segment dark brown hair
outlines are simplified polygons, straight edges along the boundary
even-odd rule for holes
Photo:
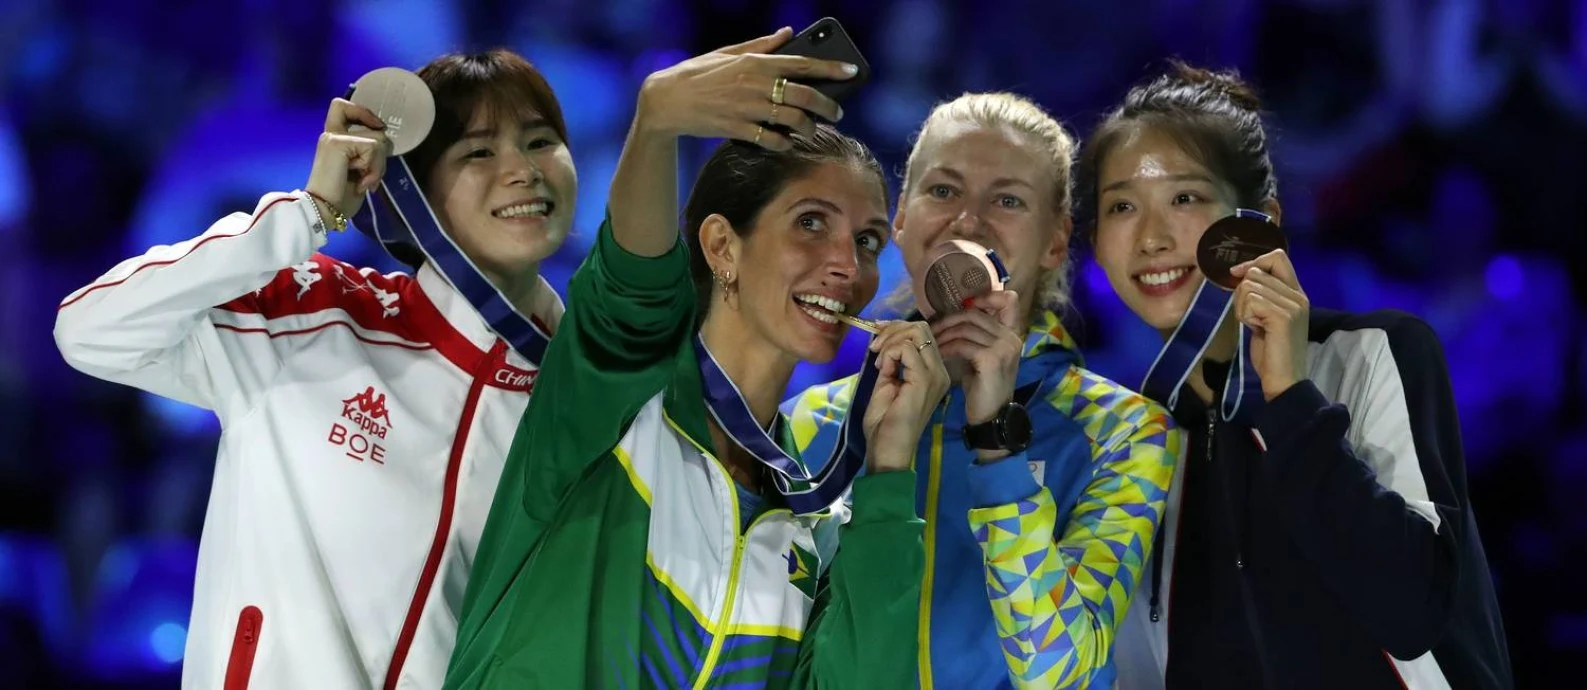
[[[684,209],[685,236],[690,252],[691,272],[700,306],[697,313],[702,321],[709,307],[713,281],[712,272],[699,240],[699,228],[710,215],[719,214],[725,218],[739,237],[749,237],[763,208],[789,184],[823,163],[849,164],[873,173],[884,199],[888,193],[885,175],[873,153],[863,143],[821,123],[811,138],[785,131],[793,145],[788,151],[772,151],[747,142],[728,140],[719,145],[700,170]]]
[[[540,71],[523,57],[503,48],[480,53],[443,55],[431,61],[417,72],[433,93],[437,108],[435,124],[423,143],[406,157],[418,182],[424,184],[444,151],[459,140],[477,112],[485,108],[491,121],[511,120],[522,116],[523,111],[532,110],[545,120],[563,142],[567,142],[566,124],[559,102],[552,88]]]
[[[1078,175],[1077,215],[1087,237],[1095,240],[1100,165],[1126,134],[1146,127],[1170,137],[1190,156],[1211,172],[1215,179],[1233,189],[1236,198],[1230,201],[1241,207],[1254,208],[1277,196],[1277,182],[1270,156],[1268,138],[1261,115],[1261,103],[1253,88],[1234,71],[1215,72],[1172,60],[1168,72],[1130,90],[1121,105],[1108,114],[1082,147]]]

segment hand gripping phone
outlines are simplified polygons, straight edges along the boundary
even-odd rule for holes
[[[867,82],[870,75],[870,67],[857,46],[836,18],[824,17],[801,31],[788,42],[774,52],[778,54],[795,55],[819,59],[846,62],[858,66],[858,74],[846,80],[812,80],[799,82],[815,89],[835,101],[841,102],[851,95]]]

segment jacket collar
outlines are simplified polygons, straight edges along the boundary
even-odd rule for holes
[[[416,271],[416,280],[425,296],[448,323],[454,329],[482,351],[489,351],[499,338],[473,306],[438,270],[427,261]],[[536,294],[530,318],[537,320],[545,330],[554,334],[565,311],[565,307],[560,297],[543,276],[536,276],[540,287]],[[538,368],[538,362],[530,362],[520,354],[508,349],[508,363],[521,368]]]
[[[1022,388],[1032,383],[1048,380],[1053,374],[1063,372],[1072,366],[1083,366],[1083,358],[1071,334],[1067,331],[1058,315],[1053,310],[1043,310],[1032,322],[1027,332],[1021,361],[1016,380],[1016,388]]]

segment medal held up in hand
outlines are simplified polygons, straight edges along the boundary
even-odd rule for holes
[[[1213,223],[1202,236],[1197,248],[1197,265],[1205,279],[1197,291],[1190,306],[1148,372],[1141,388],[1142,394],[1171,408],[1176,406],[1180,390],[1219,330],[1232,307],[1234,290],[1240,281],[1230,274],[1230,268],[1278,249],[1287,249],[1287,242],[1282,232],[1265,213],[1249,209],[1237,209],[1234,213]],[[1250,330],[1238,324],[1238,337],[1235,356],[1224,386],[1220,405],[1221,419],[1252,425],[1255,410],[1263,401],[1260,383],[1249,357]]]
[[[392,145],[392,156],[403,156],[417,148],[427,136],[434,125],[436,113],[435,101],[427,85],[416,74],[400,68],[388,67],[368,72],[353,84],[347,97],[351,101],[372,111],[385,125],[384,133]]]
[[[469,301],[495,332],[525,358],[538,363],[549,344],[550,334],[535,320],[520,312],[445,233],[405,157],[419,146],[431,132],[436,120],[436,102],[428,85],[414,73],[400,68],[388,67],[371,71],[352,84],[344,97],[374,112],[385,125],[384,133],[393,147],[380,185],[370,192],[352,223],[364,234],[378,241],[395,259],[416,267],[419,260],[431,265]]]
[[[925,296],[926,304],[918,305],[922,315],[929,319],[962,311],[974,299],[994,291],[1003,290],[1009,279],[1009,275],[994,251],[973,242],[962,240],[949,240],[932,249],[927,268],[917,280],[915,294]]]
[[[1213,223],[1202,236],[1197,249],[1197,265],[1208,281],[1226,290],[1234,290],[1240,281],[1229,273],[1232,267],[1279,249],[1288,250],[1287,240],[1280,228],[1266,219],[1237,213],[1223,218]]]

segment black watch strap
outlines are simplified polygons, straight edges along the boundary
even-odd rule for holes
[[[1010,402],[1001,409],[996,417],[986,422],[965,425],[962,430],[963,441],[969,450],[1003,450],[1015,453],[1022,451],[1029,445],[1031,438],[1031,427],[1027,411],[1019,402]]]
[[[996,418],[979,424],[969,424],[963,427],[962,432],[963,441],[967,449],[998,450],[1002,449],[1002,445],[999,440]]]

